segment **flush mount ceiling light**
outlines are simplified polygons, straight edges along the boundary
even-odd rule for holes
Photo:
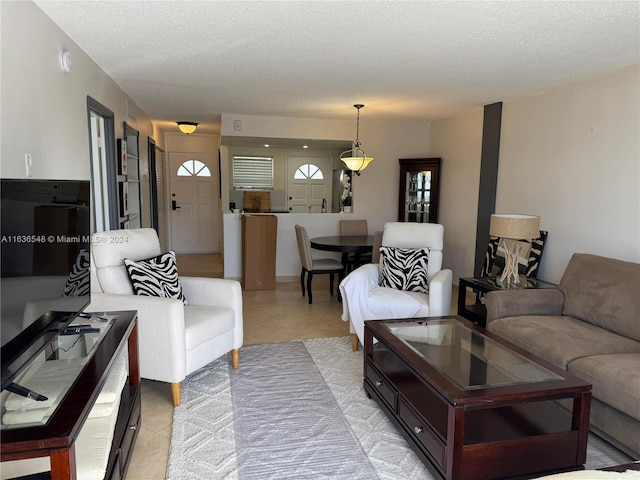
[[[195,122],[179,121],[177,124],[180,131],[186,134],[189,134],[194,133],[199,123]]]
[[[361,148],[361,144],[359,138],[359,123],[360,109],[365,106],[362,104],[355,104],[354,106],[357,110],[357,126],[356,137],[353,148],[344,152],[340,156],[340,160],[352,171],[357,175],[360,175],[360,171],[365,169],[366,167],[373,159],[372,157],[367,157],[365,153]]]

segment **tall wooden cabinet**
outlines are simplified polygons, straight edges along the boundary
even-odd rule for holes
[[[141,228],[140,205],[140,184],[139,161],[139,132],[124,122],[124,138],[118,140],[118,204],[119,224],[120,228]]]
[[[438,202],[441,158],[424,158],[420,159],[400,159],[400,177],[399,200],[398,220],[402,222],[433,223],[438,223]]]

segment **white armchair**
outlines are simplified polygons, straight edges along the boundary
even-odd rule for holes
[[[141,378],[172,383],[173,404],[180,405],[180,384],[187,375],[231,351],[233,369],[238,367],[239,357],[238,350],[243,344],[243,308],[241,287],[238,281],[213,278],[179,277],[187,305],[182,300],[135,295],[123,261],[125,257],[137,261],[161,255],[160,244],[155,230],[148,228],[100,232],[93,235],[91,251],[91,303],[86,311],[99,312],[119,310],[138,310],[139,361]]]
[[[380,278],[382,267],[382,256],[379,264],[368,264],[360,267],[349,274],[340,284],[343,306],[342,321],[350,321],[350,329],[353,340],[353,351],[358,349],[358,339],[363,345],[364,339],[364,320],[423,317],[449,315],[451,308],[452,270],[442,268],[443,226],[438,224],[391,222],[385,224],[382,239],[382,246],[412,249],[429,248],[427,271],[428,293],[401,290],[380,285]]]

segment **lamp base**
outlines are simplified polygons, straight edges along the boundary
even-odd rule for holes
[[[518,270],[518,258],[523,245],[520,241],[512,239],[505,239],[503,241],[503,246],[505,254],[505,266],[499,281],[503,283],[506,282],[516,284],[520,284],[520,278]]]

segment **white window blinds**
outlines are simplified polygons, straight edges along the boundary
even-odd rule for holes
[[[246,156],[234,155],[232,160],[233,166],[233,187],[237,189],[273,189],[273,157],[257,156]]]

